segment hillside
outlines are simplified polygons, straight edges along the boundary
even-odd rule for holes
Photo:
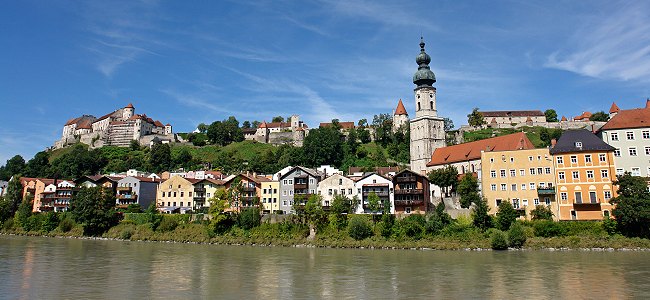
[[[493,137],[506,135],[523,131],[530,140],[535,146],[537,148],[547,147],[551,137],[558,137],[562,130],[554,129],[549,129],[542,127],[537,126],[533,127],[524,127],[516,129],[506,128],[489,128],[473,131],[467,131],[463,133],[464,142],[470,142],[489,138]]]

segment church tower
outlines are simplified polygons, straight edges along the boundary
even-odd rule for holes
[[[426,164],[430,161],[433,151],[438,148],[445,147],[444,119],[437,115],[436,102],[436,88],[432,86],[436,81],[435,75],[430,69],[429,65],[431,58],[425,51],[423,37],[420,44],[421,51],[416,58],[418,68],[413,77],[413,83],[417,86],[414,90],[415,96],[415,105],[416,113],[414,118],[410,120],[410,150],[411,170],[418,173],[422,174],[426,173]]]

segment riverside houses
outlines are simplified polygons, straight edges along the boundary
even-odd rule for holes
[[[217,190],[224,187],[224,181],[210,178],[205,179],[194,179],[197,180],[193,185],[194,187],[193,210],[197,210],[202,208],[206,208],[210,206],[209,199],[213,197]]]
[[[160,184],[156,202],[157,202],[157,208],[161,211],[167,213],[172,213],[177,212],[184,213],[193,208],[194,184],[201,180],[191,179],[187,179],[180,176],[172,176],[172,177],[164,181]]]
[[[280,211],[279,198],[279,182],[272,180],[267,182],[262,182],[262,197],[263,213],[275,213]]]
[[[318,183],[321,179],[320,173],[315,170],[299,166],[296,166],[279,177],[279,187],[280,209],[286,214],[293,212],[293,207],[294,201],[306,201],[310,195],[315,194],[318,187]]]
[[[355,185],[355,181],[351,179],[340,174],[333,174],[319,182],[317,190],[318,194],[322,196],[322,206],[325,208],[329,208],[333,201],[336,196],[339,195],[346,197],[351,200],[355,197],[360,199],[358,190]]]
[[[389,203],[390,205],[389,209],[390,213],[395,213],[394,200],[393,182],[389,179],[375,173],[369,173],[357,181],[355,185],[357,187],[357,191],[361,196],[361,203],[357,209],[357,213],[379,213],[384,209],[383,207],[378,211],[372,211],[369,206],[368,196],[374,193],[379,197],[381,206],[385,203]]]
[[[615,178],[614,152],[615,148],[604,142],[591,132],[583,129],[578,130],[566,130],[549,152],[553,155],[556,173],[557,191],[559,195],[558,203],[559,209],[553,213],[561,220],[600,220],[605,216],[610,216],[613,205],[609,203],[610,199],[617,196],[617,187],[612,184]]]
[[[229,176],[225,181],[223,186],[227,189],[234,188],[237,192],[237,199],[230,203],[230,207],[226,210],[232,211],[236,211],[238,212],[245,208],[251,208],[257,206],[261,198],[262,187],[262,183],[271,181],[269,178],[252,173],[244,173],[233,176]]]
[[[557,203],[555,198],[556,190],[554,164],[548,148],[532,149],[486,152],[482,152],[481,156],[482,174],[482,192],[487,202],[490,214],[495,214],[502,201],[510,201],[515,209],[530,219],[530,212],[538,205],[545,205],[551,207],[556,219],[559,215]]]
[[[97,175],[93,176],[83,176],[74,180],[75,184],[77,188],[86,187],[90,188],[91,187],[95,187],[100,186],[104,188],[104,189],[108,189],[112,191],[112,195],[116,193],[117,185],[118,181],[123,178],[119,177],[115,177],[102,175]]]
[[[430,185],[427,177],[418,174],[410,170],[403,170],[395,175],[392,179],[394,188],[394,210],[396,214],[405,214],[416,213],[425,214],[431,205],[430,200],[430,194],[429,189]]]
[[[650,99],[648,99],[644,108],[639,108],[627,110],[620,110],[614,102],[610,111],[611,119],[600,129],[599,134],[603,141],[615,148],[614,153],[614,160],[617,175],[629,172],[634,176],[650,177]]]
[[[72,181],[64,180],[54,180],[51,184],[47,185],[41,195],[39,211],[44,212],[50,211],[61,212],[68,211],[73,190],[76,187]]]
[[[118,181],[116,191],[116,208],[125,208],[132,204],[139,204],[144,209],[148,208],[151,204],[156,202],[157,190],[161,181],[159,179],[144,177],[127,176]]]
[[[20,181],[23,187],[22,195],[23,199],[28,199],[28,197],[33,197],[33,203],[32,212],[39,212],[41,205],[41,198],[46,186],[54,182],[54,179],[39,178],[35,178],[21,177]]]

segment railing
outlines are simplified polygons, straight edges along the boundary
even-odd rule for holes
[[[117,191],[131,191],[132,189],[132,187],[117,187]]]
[[[397,177],[396,181],[401,183],[402,182],[416,182],[417,180],[418,179],[414,176],[403,176],[401,177]]]
[[[585,205],[600,204],[600,201],[597,199],[593,199],[585,201],[581,199],[575,201],[574,204],[581,205]]]
[[[206,198],[204,197],[193,197],[194,202],[195,201],[197,201],[201,202],[206,200]]]
[[[119,194],[115,197],[118,199],[126,199],[133,200],[137,199],[137,195],[128,194],[124,195],[123,194]]]
[[[554,195],[556,194],[555,187],[541,187],[541,186],[537,188],[537,190],[539,195]]]
[[[256,189],[253,185],[253,187],[249,186],[244,186],[243,189],[243,191],[248,192],[252,192],[256,191]]]
[[[361,193],[365,196],[367,196],[371,194],[371,193],[375,193],[378,196],[384,196],[384,197],[389,195],[388,191],[364,191]]]
[[[404,206],[413,205],[418,206],[423,204],[425,202],[422,200],[396,200],[394,201],[396,206]]]
[[[410,195],[419,194],[423,194],[423,189],[395,189],[394,191],[396,195]]]
[[[194,192],[199,193],[205,193],[206,189],[202,187],[196,187],[195,189],[194,187]]]
[[[294,183],[294,189],[304,189],[308,188],[308,184],[306,183]]]

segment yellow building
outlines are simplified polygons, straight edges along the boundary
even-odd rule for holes
[[[607,144],[587,130],[568,130],[562,135],[557,143],[550,151],[554,158],[554,162],[558,192],[558,208],[554,213],[562,220],[600,220],[605,216],[610,216],[614,206],[609,203],[610,199],[617,196],[617,188],[612,184],[615,177],[614,152],[615,148]]]
[[[535,149],[485,152],[481,152],[481,185],[483,194],[486,199],[491,214],[495,214],[499,205],[502,201],[510,201],[514,208],[530,219],[530,212],[539,204],[557,208],[557,203],[555,199],[555,177],[552,158],[547,148]]]
[[[184,213],[194,207],[194,185],[192,185],[200,180],[188,179],[178,176],[172,176],[172,177],[162,182],[159,187],[156,199],[158,209],[164,212],[171,213],[175,213],[177,212]]]
[[[261,198],[264,213],[272,213],[276,212],[280,210],[279,195],[279,181],[269,181],[267,182],[261,182],[262,189]]]
[[[224,182],[221,180],[214,179],[208,178],[210,179],[205,179],[199,180],[193,184],[194,186],[193,208],[195,210],[209,207],[211,203],[209,201],[215,194],[218,189],[224,188]]]

